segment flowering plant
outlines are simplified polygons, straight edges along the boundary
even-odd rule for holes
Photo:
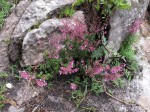
[[[43,87],[47,85],[47,82],[43,79],[36,79],[34,75],[31,75],[25,71],[19,71],[19,73],[21,77],[22,78],[30,82],[34,80],[36,80],[36,84],[41,87]]]

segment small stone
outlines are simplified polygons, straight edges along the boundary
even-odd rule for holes
[[[14,86],[10,83],[7,83],[6,86],[8,89],[12,89],[13,87]]]

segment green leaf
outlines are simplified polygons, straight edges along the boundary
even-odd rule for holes
[[[92,59],[96,59],[97,60],[103,56],[108,54],[108,51],[102,46],[100,46],[96,51],[95,49],[91,56]]]

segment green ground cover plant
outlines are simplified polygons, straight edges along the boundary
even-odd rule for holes
[[[6,99],[4,95],[3,94],[6,90],[5,85],[0,85],[0,111],[4,105],[3,101]]]
[[[5,19],[5,18],[7,15],[11,7],[11,4],[6,0],[0,0],[0,29],[1,29],[4,23]]]

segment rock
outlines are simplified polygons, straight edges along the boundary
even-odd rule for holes
[[[24,109],[23,103],[27,103],[26,102],[34,97],[38,96],[38,95],[44,91],[44,88],[36,87],[32,87],[34,86],[29,85],[29,82],[22,82],[16,85],[14,85],[13,91],[12,89],[5,94],[7,94],[7,98],[8,97],[13,100],[14,100],[17,105],[11,105],[10,107],[6,108],[4,108],[2,112],[24,112],[25,108]]]
[[[26,0],[22,0],[16,7],[13,11],[11,15],[7,18],[5,23],[1,31],[0,32],[0,72],[7,70],[9,66],[9,61],[8,50],[8,46],[10,42],[10,39],[12,35],[14,28],[15,30],[16,25],[19,21],[23,13],[30,3],[30,1]]]
[[[47,20],[48,18],[47,16],[53,11],[65,5],[66,5],[70,4],[74,2],[74,0],[66,0],[62,1],[56,0],[35,0],[37,1],[32,1],[28,7],[27,7],[19,21],[15,28],[11,37],[11,40],[9,48],[9,57],[12,62],[15,62],[21,59],[22,47],[22,42],[24,38],[24,37],[28,31],[32,29],[32,26],[42,23],[42,22]],[[41,58],[40,53],[39,55],[40,57],[35,57],[34,59],[41,60]]]
[[[141,29],[140,27],[141,31],[141,33],[143,37],[147,37],[150,36],[150,28],[148,22],[149,21],[143,21],[141,25]]]
[[[32,1],[30,5],[27,7],[18,24],[17,24],[15,29],[14,30],[12,38],[23,38],[23,37],[25,34],[32,26],[37,24],[47,19],[47,15],[58,8],[62,7],[62,6],[70,4],[74,2],[76,0],[62,0],[64,1],[56,0],[34,0],[36,1]]]
[[[60,19],[55,19],[57,18],[47,20],[40,25],[38,29],[36,29],[29,31],[26,35],[23,40],[22,49],[22,61],[21,65],[24,66],[30,65],[34,65],[42,61],[43,61],[43,56],[45,52],[50,52],[50,51],[52,48],[52,46],[50,42],[49,43],[50,38],[54,38],[53,37],[52,35],[56,32],[58,32],[58,27],[63,26],[65,20],[66,21],[70,21],[70,23],[75,22],[75,19],[77,19],[82,22],[84,20],[84,16],[82,11],[79,11],[75,13],[72,18]]]
[[[117,51],[120,47],[121,42],[123,41],[126,36],[127,32],[128,34],[128,29],[132,22],[136,19],[143,18],[145,17],[145,13],[147,9],[149,2],[149,0],[128,0],[128,2],[132,5],[130,9],[126,10],[119,10],[115,12],[116,13],[111,16],[110,24],[111,30],[110,28],[110,33],[108,45],[113,51]]]
[[[7,83],[6,86],[8,89],[12,89],[13,87],[14,86],[10,83]]]
[[[9,61],[15,64],[16,63],[20,60],[18,59],[21,59],[22,51],[22,40],[15,40],[14,38],[12,39],[11,37],[8,51],[10,61],[9,59]]]
[[[147,11],[145,15],[147,20],[149,20],[150,23],[150,1],[149,4]]]

